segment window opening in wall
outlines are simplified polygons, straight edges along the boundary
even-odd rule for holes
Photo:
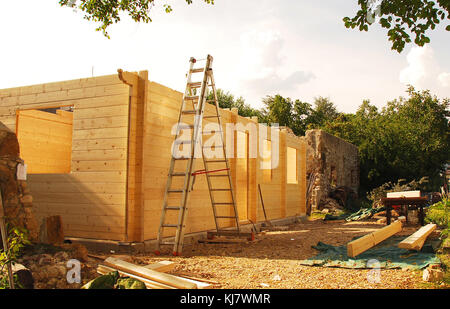
[[[270,183],[272,180],[272,155],[271,157],[272,150],[271,141],[267,140],[263,140],[263,153],[262,164],[263,170],[262,168],[263,178],[263,182],[266,183]]]
[[[52,108],[25,110],[17,111],[16,133],[20,147],[20,155],[27,166],[27,173],[32,174],[70,173],[71,167],[72,138],[73,120],[73,106],[65,106]]]
[[[287,147],[287,152],[286,156],[287,162],[286,166],[287,170],[287,183],[290,184],[297,184],[298,182],[297,160],[297,149],[289,147]]]

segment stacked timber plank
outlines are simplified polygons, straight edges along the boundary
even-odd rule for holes
[[[212,287],[207,283],[191,279],[181,277],[165,273],[172,270],[175,266],[173,262],[168,261],[164,261],[154,264],[143,266],[136,265],[113,257],[109,257],[97,268],[97,272],[103,275],[113,271],[118,271],[121,276],[125,276],[142,281],[148,289],[203,289]]]
[[[347,255],[350,257],[354,257],[364,252],[385,240],[386,239],[399,232],[402,230],[402,223],[399,221],[397,221],[379,230],[372,233],[366,235],[347,244]]]
[[[420,251],[424,244],[427,238],[436,228],[436,224],[429,224],[427,225],[422,227],[417,231],[413,234],[399,243],[398,247],[400,248]]]

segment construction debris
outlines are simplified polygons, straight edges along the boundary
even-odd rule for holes
[[[64,240],[64,236],[62,220],[61,216],[58,215],[54,216],[50,216],[43,219],[40,227],[39,238],[40,242],[42,243],[55,245],[59,245],[63,244]]]
[[[136,265],[113,257],[109,257],[102,263],[105,265],[98,265],[97,272],[103,275],[117,271],[119,275],[124,276],[138,280],[144,283],[147,288],[154,289],[201,289],[210,288],[211,284],[203,282],[188,276],[182,276],[180,277],[165,273],[174,269],[175,264],[170,261],[162,261],[151,265],[143,266]]]
[[[197,241],[200,243],[209,243],[214,244],[233,243],[246,243],[250,241],[246,239],[236,238],[231,238],[219,237],[215,237],[212,239],[201,239]]]
[[[444,276],[444,274],[442,270],[438,268],[436,268],[435,269],[434,264],[423,271],[423,278],[422,276],[423,281],[430,282],[439,282],[443,280]]]

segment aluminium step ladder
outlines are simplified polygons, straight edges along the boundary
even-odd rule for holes
[[[216,232],[208,233],[209,238],[216,235],[233,236],[245,236],[254,239],[253,233],[241,233],[239,223],[239,219],[230,171],[229,163],[227,159],[220,113],[212,68],[213,57],[208,54],[203,68],[193,68],[197,62],[196,58],[191,58],[187,79],[187,83],[180,110],[170,164],[157,240],[155,253],[159,255],[161,246],[173,246],[173,255],[180,255],[183,247],[185,226],[185,221],[187,216],[189,196],[194,184],[196,176],[205,174],[208,186],[216,228]],[[211,147],[202,145],[202,137],[219,133],[220,139]],[[196,157],[200,148],[205,170],[193,171]],[[174,241],[164,241],[164,229],[176,229]],[[223,149],[221,158],[208,159],[207,150]],[[203,131],[203,119],[210,119],[216,126],[215,130]],[[215,106],[214,115],[204,115],[205,105],[212,102]],[[177,151],[180,144],[189,145],[189,152],[180,156]],[[226,187],[214,187],[214,179],[226,179]],[[235,226],[231,229],[223,229],[223,220],[234,221]],[[202,81],[193,82],[191,76],[196,73],[203,73]],[[181,132],[188,130],[192,133],[189,140],[183,139]],[[220,192],[228,194],[228,200],[222,200],[216,195]],[[173,184],[182,182],[182,187],[174,188]],[[170,212],[176,213],[170,218],[166,215]],[[212,92],[212,100],[208,100],[208,95]],[[175,200],[177,205],[170,205]],[[228,213],[223,215],[224,209]],[[181,172],[179,167],[181,163]]]

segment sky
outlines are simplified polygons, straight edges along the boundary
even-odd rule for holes
[[[137,24],[124,15],[121,22],[109,28],[110,40],[95,30],[97,25],[84,19],[82,12],[60,7],[57,0],[0,1],[0,89],[50,82],[113,74],[120,68],[129,71],[148,70],[150,80],[183,92],[189,57],[204,58],[208,53],[214,57],[213,69],[217,87],[243,98],[254,108],[260,108],[264,97],[275,94],[312,103],[317,96],[329,97],[341,112],[355,112],[365,98],[378,107],[383,107],[389,101],[406,95],[407,84],[411,84],[418,89],[428,89],[440,98],[450,97],[450,45],[449,34],[441,24],[430,35],[431,43],[422,48],[409,44],[401,54],[392,50],[385,30],[374,24],[367,33],[345,28],[342,17],[356,15],[358,0],[346,1],[326,0],[318,1],[296,0],[215,0],[215,5],[209,5],[199,0],[190,5],[181,0],[165,1],[173,6],[173,13],[166,14],[162,6],[153,7],[150,14],[154,22]]]

